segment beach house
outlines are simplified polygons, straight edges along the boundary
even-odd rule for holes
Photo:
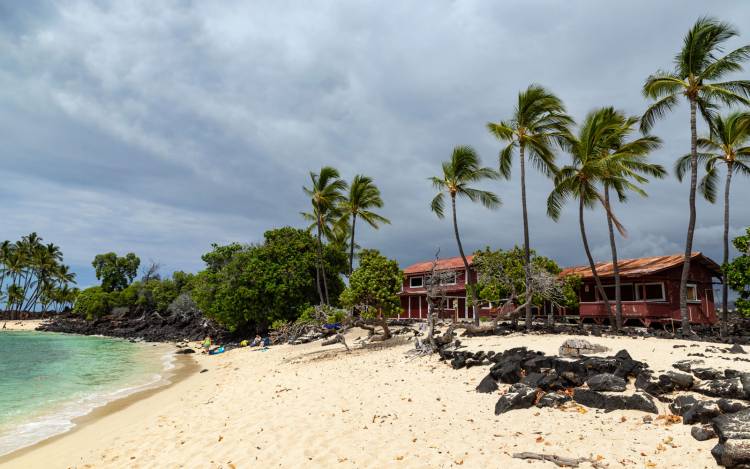
[[[621,280],[621,294],[624,323],[648,325],[654,323],[666,323],[680,320],[679,289],[684,257],[682,253],[671,255],[619,260],[618,264]],[[721,275],[719,264],[699,252],[693,252],[691,258],[687,292],[689,317],[691,322],[697,324],[714,324],[717,320],[713,289]],[[581,320],[588,320],[598,323],[604,322],[608,316],[605,306],[596,286],[590,266],[568,267],[561,272],[560,276],[577,275],[583,280],[579,293],[579,312]],[[605,293],[613,310],[615,295],[613,262],[596,264],[596,270],[602,281]]]
[[[438,260],[434,270],[441,273],[444,281],[442,289],[445,293],[446,300],[443,306],[445,311],[453,317],[460,319],[467,319],[472,316],[466,301],[466,271],[461,256]],[[398,318],[427,318],[428,311],[426,281],[433,268],[433,261],[425,261],[408,266],[403,270],[404,274],[403,286],[400,294],[402,310]],[[470,266],[472,265],[473,255],[466,258]],[[472,271],[472,274],[476,280],[476,273]]]

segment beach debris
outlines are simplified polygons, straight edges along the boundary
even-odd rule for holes
[[[607,347],[598,344],[594,344],[584,339],[566,339],[560,347],[559,351],[559,355],[563,357],[571,357],[576,358],[588,354],[602,353],[608,351]]]
[[[560,467],[571,467],[575,468],[580,466],[581,463],[588,462],[595,468],[604,467],[601,463],[603,458],[592,457],[586,458],[573,458],[554,455],[530,452],[523,452],[519,453],[514,453],[511,457],[518,459],[528,459],[546,461],[551,462]]]

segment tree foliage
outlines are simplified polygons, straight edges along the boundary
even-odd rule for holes
[[[361,251],[359,265],[357,269],[353,271],[349,279],[349,285],[341,295],[340,299],[343,306],[351,308],[357,308],[364,314],[380,315],[388,317],[398,314],[401,308],[399,294],[403,280],[403,274],[400,269],[397,261],[389,259],[382,255],[376,250],[367,249]]]
[[[59,247],[51,243],[43,244],[43,239],[34,232],[15,242],[7,241],[0,242],[0,300],[4,300],[5,309],[16,311],[34,311],[40,306],[45,311],[51,308],[57,311],[72,305],[78,290],[72,287],[75,282],[75,274],[71,272],[69,267],[63,263],[63,255]]]
[[[315,302],[319,296],[316,288],[317,242],[308,231],[287,227],[265,232],[263,244],[253,245],[214,246],[213,251],[203,256],[207,260],[207,269],[196,275],[192,297],[203,312],[234,332],[253,325],[263,329],[276,320],[295,320],[304,309]],[[346,257],[344,253],[324,244],[323,249],[324,268],[328,276],[327,283],[332,297],[336,299],[344,287],[339,275],[346,271]]]
[[[738,293],[739,297],[735,302],[738,312],[745,316],[750,316],[750,227],[747,227],[746,234],[733,239],[733,245],[741,254],[725,267],[727,282],[730,288]]]
[[[129,253],[123,257],[119,257],[113,252],[96,255],[91,265],[94,267],[97,279],[101,281],[101,287],[104,292],[120,291],[124,290],[133,280],[137,275],[140,264],[140,259],[133,253]]]

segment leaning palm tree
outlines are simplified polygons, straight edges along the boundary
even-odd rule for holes
[[[561,168],[555,178],[555,186],[547,200],[547,214],[555,220],[559,219],[564,202],[571,197],[578,200],[579,227],[582,241],[592,274],[610,320],[610,325],[616,328],[616,320],[613,316],[609,301],[599,276],[589,247],[584,220],[584,208],[593,208],[598,201],[603,205],[614,225],[621,234],[625,233],[624,228],[605,201],[599,186],[606,180],[615,187],[625,187],[628,183],[623,176],[617,176],[613,169],[615,157],[607,153],[614,147],[621,128],[621,122],[611,108],[602,108],[589,113],[580,129],[577,137],[571,137],[569,152],[572,158],[572,164]]]
[[[499,173],[491,168],[481,167],[481,161],[474,149],[469,146],[458,146],[454,148],[450,161],[442,162],[442,175],[429,178],[433,185],[439,192],[433,199],[431,203],[431,209],[440,219],[444,217],[445,194],[449,195],[451,203],[453,227],[458,249],[465,268],[466,282],[472,303],[472,315],[475,325],[479,325],[479,319],[477,305],[477,295],[474,287],[475,283],[465,254],[462,245],[459,233],[456,212],[456,197],[465,197],[474,202],[478,201],[488,208],[493,209],[499,207],[501,203],[497,195],[491,192],[474,188],[468,185],[487,179],[496,179],[500,177]]]
[[[726,166],[726,173],[724,193],[723,267],[728,264],[730,214],[729,203],[732,178],[734,173],[750,176],[750,118],[750,113],[735,112],[726,117],[716,116],[712,122],[713,136],[697,139],[697,145],[701,152],[697,156],[698,161],[705,164],[706,172],[699,185],[699,189],[704,197],[711,202],[715,202],[718,179],[717,166],[722,164]],[[722,304],[721,333],[724,337],[727,332],[728,310],[727,312],[728,292],[726,273],[722,273]],[[679,159],[674,168],[680,182],[691,166],[692,155],[688,154]]]
[[[351,239],[349,243],[349,276],[353,271],[353,263],[355,247],[355,231],[357,218],[360,218],[373,228],[378,229],[380,223],[389,224],[389,220],[371,210],[373,208],[382,208],[383,204],[379,190],[370,177],[362,175],[356,175],[349,187],[348,195],[341,204],[341,208],[351,220],[351,226],[350,233]]]
[[[338,207],[343,198],[342,193],[347,187],[347,183],[340,178],[338,171],[334,168],[326,166],[322,168],[318,174],[310,172],[311,188],[303,187],[304,193],[310,197],[313,209],[312,213],[301,213],[306,218],[314,217],[317,229],[318,253],[318,264],[316,270],[316,282],[321,304],[328,304],[329,300],[323,253],[323,243],[322,239],[325,230],[324,221],[331,219],[333,215],[338,214]]]
[[[689,102],[691,139],[689,217],[680,287],[680,305],[683,334],[691,334],[687,303],[687,282],[689,273],[696,215],[695,198],[696,194],[698,161],[696,112],[699,111],[710,127],[718,102],[730,105],[739,103],[750,104],[747,98],[750,94],[750,81],[744,80],[719,81],[729,73],[743,70],[740,64],[750,58],[750,45],[743,46],[721,57],[723,43],[737,35],[737,31],[730,25],[712,18],[703,17],[696,22],[685,37],[682,49],[674,58],[675,68],[672,72],[660,71],[648,77],[643,88],[643,95],[656,101],[648,107],[641,120],[641,130],[648,131],[657,119],[662,117],[677,105],[682,95]]]
[[[667,174],[661,165],[649,163],[647,157],[650,152],[660,147],[661,141],[658,137],[647,135],[632,140],[628,139],[639,119],[635,117],[626,117],[624,113],[616,111],[612,108],[606,108],[612,119],[617,124],[611,135],[611,148],[605,151],[605,155],[609,155],[609,163],[605,167],[602,175],[603,181],[605,213],[607,220],[615,286],[615,326],[618,331],[622,328],[623,320],[621,286],[614,226],[610,198],[610,189],[614,190],[620,202],[627,202],[627,192],[631,191],[645,197],[646,193],[639,185],[648,182],[647,176],[662,178]]]
[[[514,150],[518,148],[520,173],[524,245],[524,268],[526,272],[526,296],[530,295],[530,251],[528,217],[527,212],[525,167],[527,159],[546,176],[552,176],[556,172],[555,161],[554,146],[564,146],[569,132],[568,128],[574,121],[568,116],[561,100],[539,85],[532,85],[520,94],[511,120],[487,124],[488,130],[500,140],[509,143],[501,151],[499,157],[499,170],[505,178],[509,178]],[[525,317],[527,330],[531,329],[531,302],[526,302]]]

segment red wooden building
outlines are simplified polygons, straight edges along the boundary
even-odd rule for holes
[[[680,280],[683,263],[683,254],[623,260],[618,261],[621,279],[621,296],[623,307],[623,321],[640,323],[647,326],[654,322],[663,323],[680,320],[679,295]],[[713,290],[714,278],[721,279],[720,265],[699,252],[692,253],[688,283],[688,308],[691,323],[712,324],[717,321]],[[582,284],[579,294],[580,305],[579,312],[581,320],[592,320],[597,323],[605,322],[609,317],[594,281],[590,266],[568,267],[561,272],[561,276],[576,275],[582,278]],[[615,296],[613,262],[596,264],[596,269],[603,283],[605,292],[613,310]]]
[[[446,295],[446,302],[443,307],[443,316],[447,318],[462,319],[471,319],[472,315],[470,307],[466,300],[466,272],[461,256],[439,260],[435,268],[439,272],[448,273],[444,288]],[[427,319],[428,307],[425,286],[425,280],[432,270],[433,260],[410,265],[403,270],[404,278],[402,289],[400,294],[402,311],[398,318]],[[480,308],[480,316],[488,316],[497,312],[493,305],[484,304]],[[470,266],[473,262],[473,255],[466,258]],[[476,272],[472,271],[473,279],[476,282]]]

